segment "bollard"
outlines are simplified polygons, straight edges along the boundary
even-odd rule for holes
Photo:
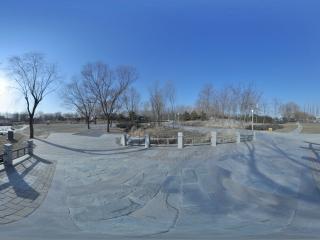
[[[241,139],[240,138],[240,132],[236,132],[236,142],[239,143],[240,143]]]
[[[124,133],[121,137],[121,145],[123,146],[127,146],[127,135],[125,134]]]
[[[212,131],[211,134],[211,146],[216,146],[217,140],[216,142],[217,133],[214,131]]]
[[[181,149],[184,147],[183,136],[183,132],[178,132],[178,148]]]
[[[27,143],[28,154],[31,155],[33,155],[33,140],[28,140]]]
[[[146,150],[148,148],[150,148],[150,138],[149,134],[146,134],[145,137],[145,146]]]
[[[4,157],[3,155],[4,165],[7,166],[12,166],[12,144],[4,144]]]
[[[253,135],[253,136],[252,140],[255,141],[256,139],[256,132],[254,130]]]

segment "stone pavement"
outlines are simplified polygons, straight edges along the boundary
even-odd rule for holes
[[[255,142],[232,144],[222,144],[216,147],[206,145],[181,149],[174,147],[152,147],[148,150],[141,147],[122,147],[117,144],[117,139],[121,135],[113,134],[94,135],[57,133],[51,135],[46,139],[35,139],[37,159],[31,159],[13,169],[1,173],[0,192],[4,198],[8,195],[12,201],[21,201],[28,200],[38,206],[45,199],[39,208],[27,217],[9,224],[0,224],[0,239],[10,240],[63,239],[143,239],[278,239],[319,239],[320,231],[320,193],[316,178],[320,173],[320,168],[317,164],[320,160],[320,135],[298,137],[291,134],[268,134],[259,133]],[[16,213],[22,210],[15,209],[23,204],[8,204],[5,209],[13,208]],[[20,216],[20,214],[7,213],[3,216]],[[54,169],[54,175],[50,189],[46,195],[53,173]],[[42,190],[37,184],[46,185]],[[14,191],[9,191],[11,184]]]
[[[50,186],[55,168],[55,162],[48,161],[36,156],[26,158],[16,166],[8,167],[0,171],[0,224],[5,224],[17,221],[29,215],[39,207],[46,196]]]

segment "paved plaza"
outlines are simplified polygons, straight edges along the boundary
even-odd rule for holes
[[[16,166],[6,167],[5,170],[0,171],[0,224],[5,224],[17,221],[29,215],[39,207],[45,198],[50,187],[55,168],[55,162],[48,161],[36,156],[28,157]]]
[[[15,167],[0,172],[0,239],[121,239],[125,238],[144,239],[248,239],[318,238],[320,231],[320,173],[318,135],[312,135],[259,133],[255,142],[232,144],[224,144],[213,147],[208,145],[200,146],[190,146],[180,149],[173,146],[145,149],[141,147],[123,147],[118,145],[120,134],[97,134],[91,132],[87,134],[55,133],[44,139],[35,140],[35,156],[27,159]]]

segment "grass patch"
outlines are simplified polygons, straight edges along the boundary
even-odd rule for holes
[[[148,134],[153,137],[164,138],[170,138],[177,137],[178,132],[183,132],[184,136],[187,137],[204,137],[209,136],[209,133],[207,134],[202,133],[198,131],[191,131],[183,129],[178,128],[162,127],[152,127],[148,128],[144,128],[132,129],[129,133],[130,135],[143,137],[147,134]]]
[[[16,133],[15,132],[14,139],[14,140],[10,142],[10,141],[7,140],[7,135],[1,135],[0,138],[0,146],[1,144],[0,150],[0,154],[2,154],[4,150],[3,147],[4,144],[11,143],[13,145],[13,149],[18,149],[26,146],[26,141],[28,138],[24,134]]]
[[[302,123],[303,129],[302,128],[302,133],[311,134],[320,134],[320,123]]]
[[[275,130],[275,132],[281,132],[286,133],[294,131],[297,127],[298,127],[296,123],[286,123],[284,124],[280,124],[283,128]]]

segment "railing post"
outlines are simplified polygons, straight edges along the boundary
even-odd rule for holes
[[[240,132],[236,132],[236,142],[239,143],[240,143],[241,139],[240,138]]]
[[[4,154],[3,158],[4,162],[4,165],[8,166],[12,166],[12,144],[4,144]]]
[[[145,137],[145,146],[146,150],[148,148],[150,148],[150,138],[149,134],[146,134]]]
[[[178,148],[181,149],[184,147],[183,136],[183,132],[178,132]]]
[[[14,132],[12,130],[8,130],[7,134],[7,138],[9,141],[13,141],[14,139]]]
[[[33,155],[33,140],[28,140],[27,143],[28,153],[29,155]]]
[[[216,137],[217,139],[217,133],[214,131],[212,131],[211,134],[211,146],[216,146],[217,141]]]
[[[121,137],[121,145],[123,146],[127,146],[127,135],[125,134],[124,133]]]

